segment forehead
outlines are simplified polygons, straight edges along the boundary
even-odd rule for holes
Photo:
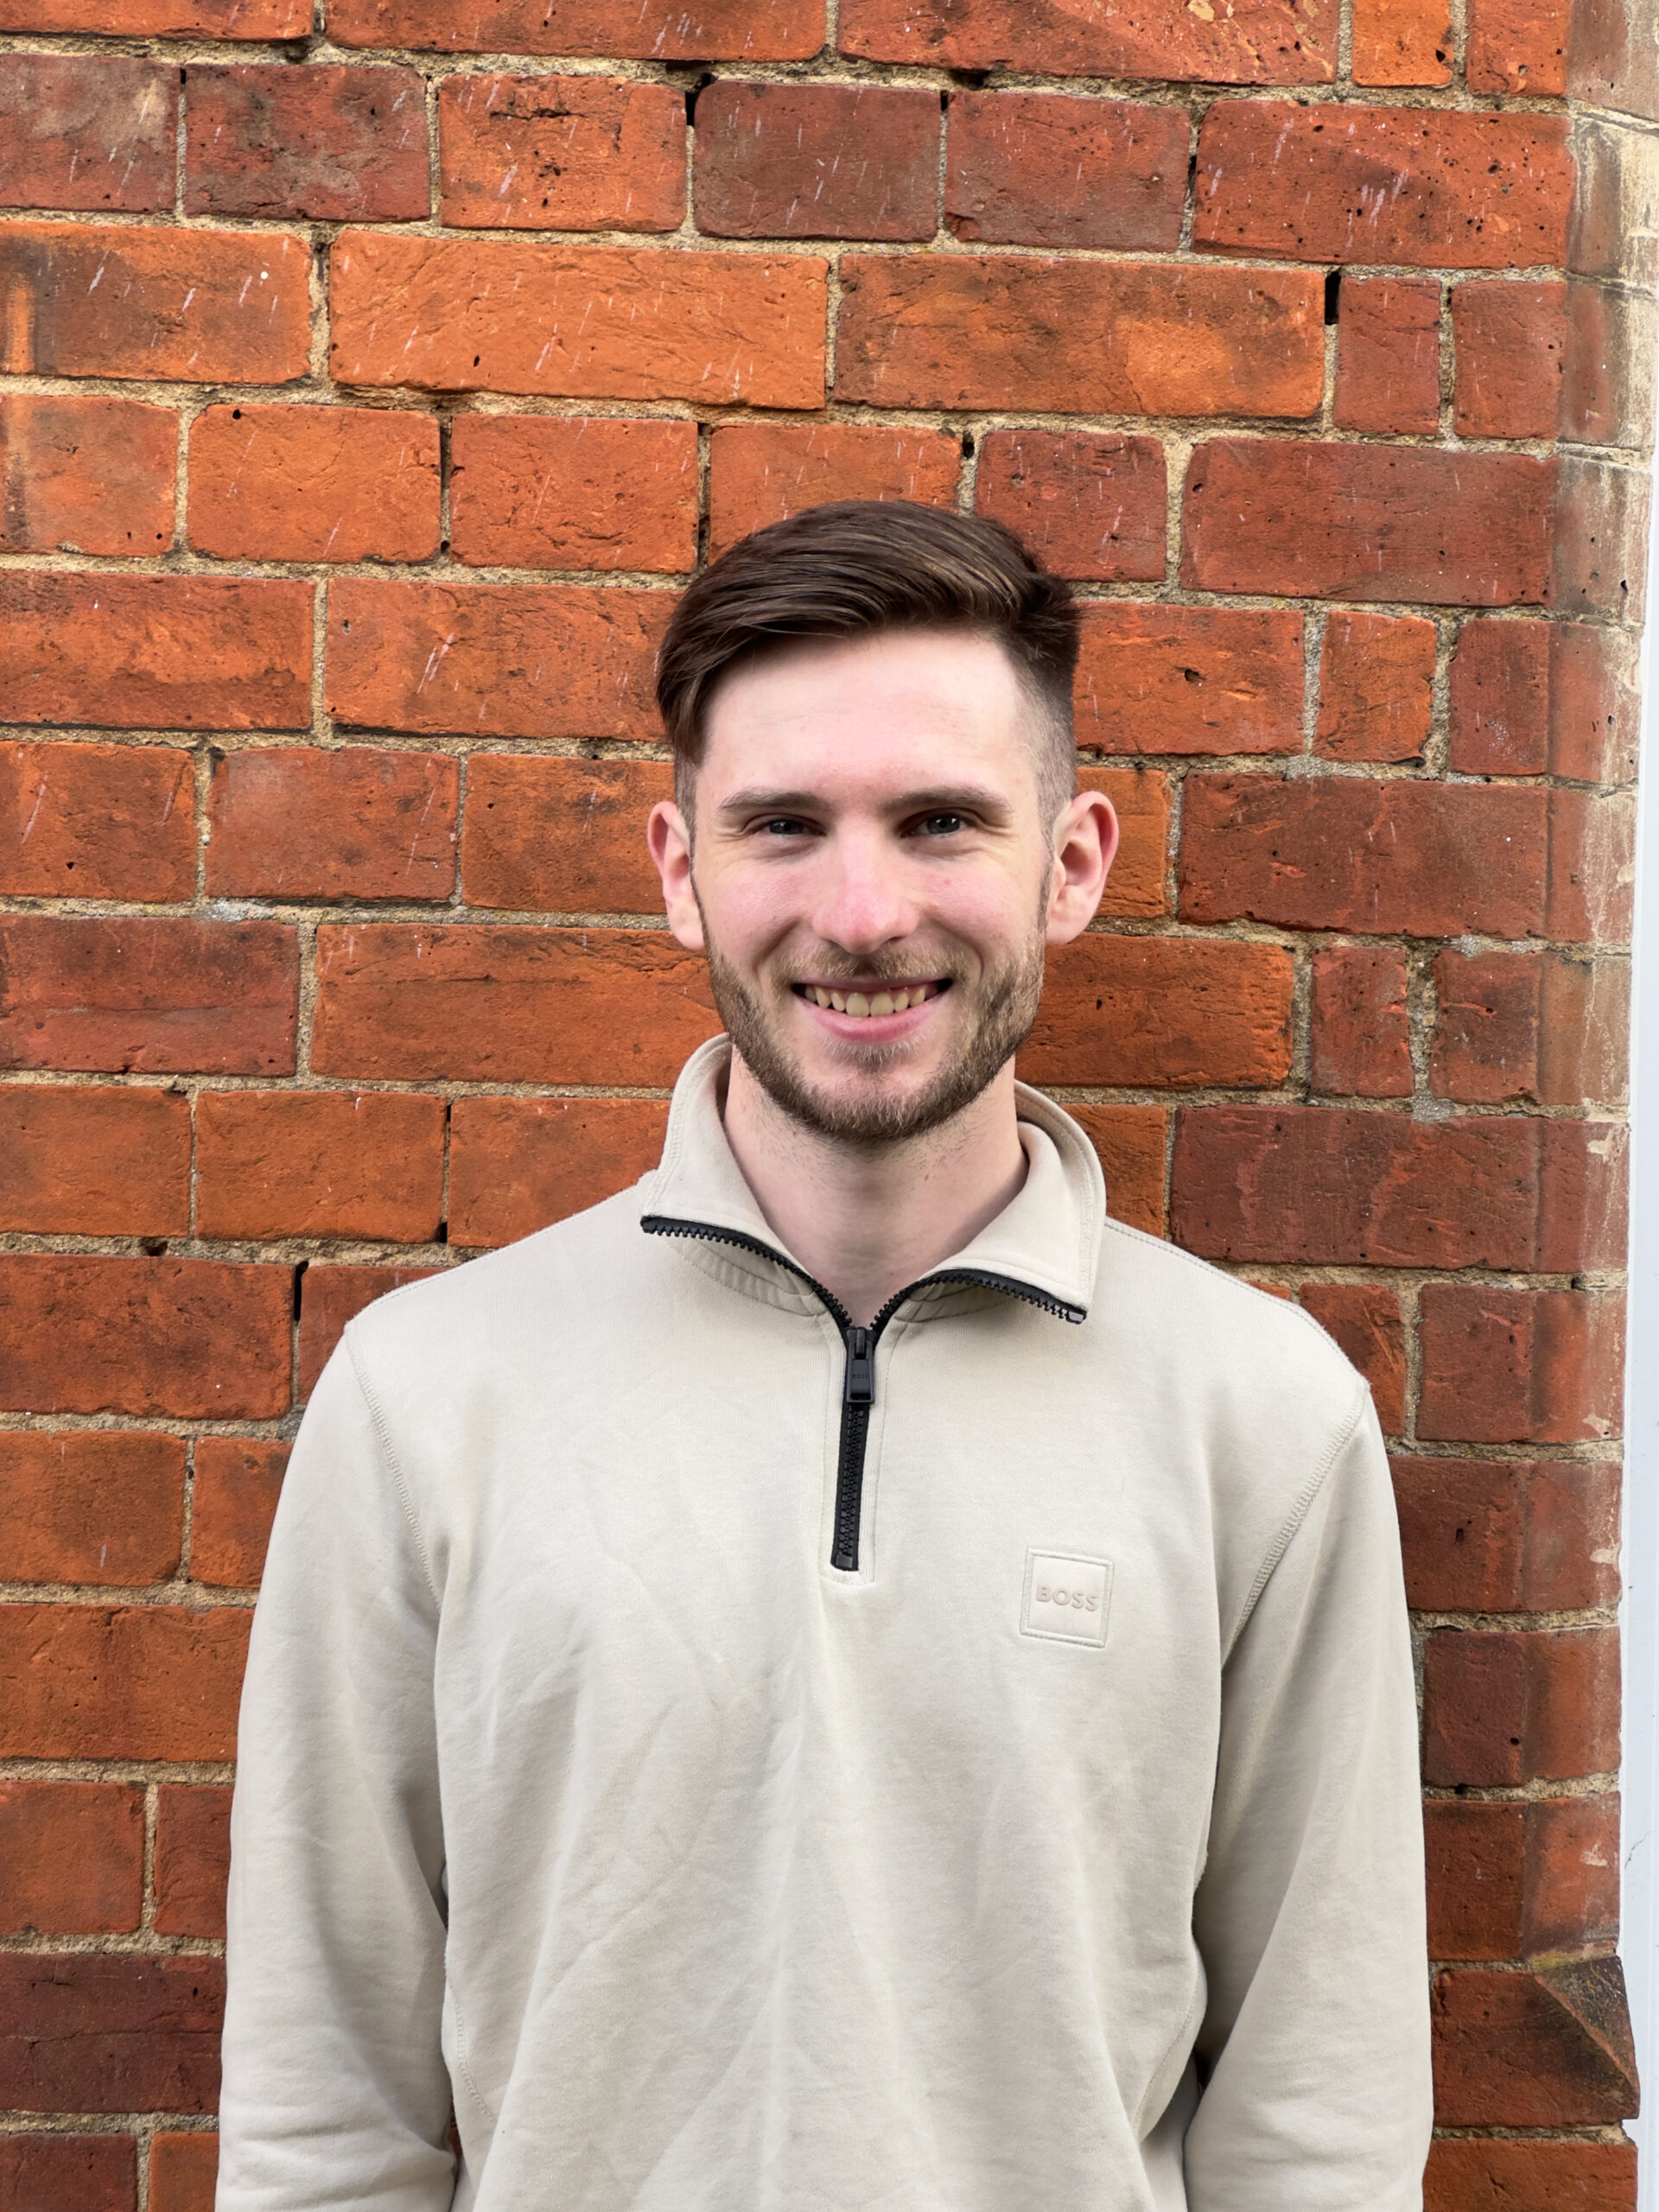
[[[809,639],[781,647],[733,671],[719,683],[707,712],[705,747],[698,782],[720,789],[764,782],[843,785],[923,782],[969,768],[1014,787],[1033,779],[1032,736],[1038,715],[1007,652],[995,638],[975,632],[893,630],[848,639]]]

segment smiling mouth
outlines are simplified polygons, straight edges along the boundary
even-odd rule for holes
[[[863,990],[799,982],[791,986],[796,994],[823,1008],[859,1018],[879,1018],[905,1012],[941,995],[950,988],[950,979],[931,979],[901,986],[884,984]]]

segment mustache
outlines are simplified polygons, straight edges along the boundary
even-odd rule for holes
[[[958,981],[968,972],[960,963],[944,959],[930,962],[927,957],[911,952],[876,953],[855,962],[839,953],[829,953],[815,961],[793,960],[777,971],[779,981],[787,988],[802,982],[857,984],[865,982]]]

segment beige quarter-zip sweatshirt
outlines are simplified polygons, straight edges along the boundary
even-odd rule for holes
[[[772,1236],[723,1141],[720,1041],[693,1056],[677,1090],[662,1166],[634,1190],[510,1249],[384,1299],[353,1322],[313,1397],[284,1488],[252,1637],[235,1803],[219,2211],[801,2212],[1415,2212],[1431,2114],[1413,1677],[1388,1469],[1365,1385],[1306,1316],[1163,1244],[1109,1222],[1093,1150],[1058,1107],[1020,1091],[1027,1181],[1002,1215],[867,1332],[854,1332]]]

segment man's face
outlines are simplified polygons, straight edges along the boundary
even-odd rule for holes
[[[1028,1033],[1040,990],[1045,940],[1072,936],[1091,916],[1100,892],[1074,889],[1077,820],[1110,858],[1111,810],[1092,794],[1071,803],[1057,831],[1039,804],[1036,712],[995,640],[957,633],[894,632],[846,641],[806,641],[731,674],[715,693],[696,786],[695,854],[677,809],[656,809],[650,831],[677,937],[706,950],[717,1005],[736,1049],[758,1082],[798,1122],[842,1142],[892,1143],[944,1123],[979,1095]]]

